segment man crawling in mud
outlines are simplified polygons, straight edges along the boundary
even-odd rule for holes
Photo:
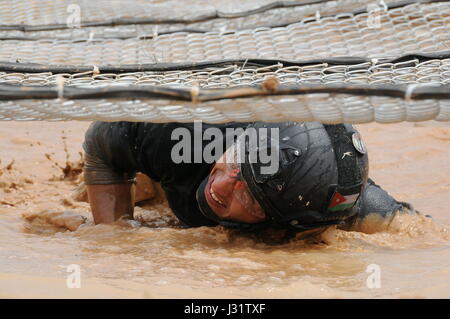
[[[232,123],[220,125],[211,125],[198,122],[185,124],[173,123],[93,122],[87,132],[83,146],[86,160],[84,174],[90,204],[95,223],[111,223],[121,218],[133,216],[135,173],[141,172],[160,184],[165,193],[170,208],[184,227],[220,226],[254,232],[269,228],[284,229],[290,234],[315,235],[332,226],[350,230],[360,230],[360,225],[369,218],[387,226],[398,212],[416,213],[408,204],[397,201],[368,178],[368,157],[366,148],[358,132],[350,124],[326,125],[317,122],[249,123]]]

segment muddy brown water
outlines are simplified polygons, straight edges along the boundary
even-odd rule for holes
[[[106,298],[110,297],[181,298],[301,298],[393,297],[398,298],[425,297],[450,298],[450,235],[447,229],[450,224],[450,124],[431,121],[420,123],[404,123],[385,125],[372,123],[358,126],[369,150],[370,176],[398,199],[410,202],[422,213],[432,215],[434,219],[406,216],[396,218],[388,229],[370,234],[332,230],[313,240],[295,239],[288,243],[273,246],[265,239],[251,237],[218,227],[214,228],[179,229],[171,226],[175,220],[168,209],[161,205],[136,209],[136,215],[145,217],[151,227],[142,227],[136,222],[93,226],[88,204],[76,200],[71,196],[78,180],[63,177],[67,154],[64,150],[66,144],[69,162],[77,163],[84,133],[89,123],[79,122],[2,122],[0,128],[0,297]],[[67,288],[68,265],[79,264],[81,272],[81,288]],[[379,270],[379,287],[370,285],[374,267]],[[368,226],[367,231],[376,231]]]

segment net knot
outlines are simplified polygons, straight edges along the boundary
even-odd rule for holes
[[[199,91],[199,87],[198,83],[194,82],[191,88],[191,99],[192,103],[197,103],[198,101]]]
[[[93,65],[93,72],[92,70],[93,74],[93,75],[97,75],[100,74],[100,71],[98,67],[99,66]]]
[[[406,89],[404,98],[406,101],[410,101],[414,90],[418,85],[419,87],[419,84],[409,84]]]
[[[56,86],[58,99],[60,99],[64,98],[64,90],[65,78],[63,76],[59,75],[56,78]]]

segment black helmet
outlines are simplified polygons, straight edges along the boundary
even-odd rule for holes
[[[356,211],[353,206],[362,192],[368,177],[368,158],[365,147],[358,132],[350,125],[343,124],[333,125],[326,125],[315,122],[306,122],[262,123],[258,122],[252,125],[259,134],[261,128],[267,128],[268,142],[267,147],[279,154],[278,169],[270,174],[262,173],[261,168],[265,165],[260,161],[251,159],[252,149],[247,140],[244,150],[245,159],[241,163],[241,173],[251,192],[274,223],[295,232],[299,232],[330,225],[339,224],[344,220],[354,215]],[[272,128],[278,129],[278,143],[271,134]]]
[[[258,230],[269,227],[284,228],[292,232],[300,232],[341,223],[357,213],[355,204],[363,190],[368,177],[368,158],[365,147],[357,131],[350,125],[343,124],[333,125],[326,125],[316,122],[293,122],[273,123],[257,122],[250,125],[234,145],[239,152],[240,176],[246,183],[251,193],[269,217],[267,221],[255,224],[250,224],[219,219],[208,205],[204,196],[205,179],[197,192],[197,198],[201,212],[210,219],[225,227],[249,230]],[[268,167],[267,153],[272,160],[277,155],[275,168],[270,170],[264,169]],[[260,157],[264,152],[265,158]]]

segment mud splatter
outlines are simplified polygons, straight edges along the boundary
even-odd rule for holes
[[[81,181],[84,164],[84,160],[82,151],[78,152],[80,159],[73,161],[70,160],[70,153],[68,149],[67,142],[67,137],[63,135],[62,137],[63,149],[65,156],[66,161],[65,162],[65,166],[61,166],[58,162],[53,159],[51,153],[44,153],[45,157],[51,162],[52,162],[54,166],[60,169],[63,175],[57,176],[53,176],[49,181],[55,181],[62,180],[71,181],[79,183]],[[61,132],[64,134],[64,131]]]
[[[42,234],[53,234],[57,232],[71,231],[75,231],[78,227],[86,222],[86,218],[74,212],[68,211],[53,211],[42,211],[38,213],[24,213],[22,216],[26,222],[24,225],[24,231],[29,233]]]

